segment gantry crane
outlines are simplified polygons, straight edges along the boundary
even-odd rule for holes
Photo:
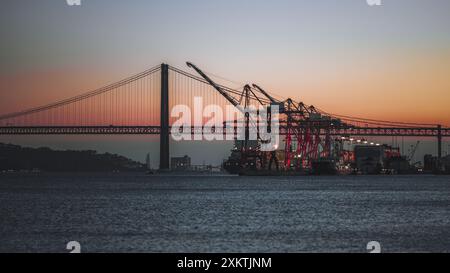
[[[244,137],[243,144],[240,148],[241,158],[240,163],[242,167],[257,168],[257,162],[264,167],[265,161],[259,148],[258,142],[254,145],[250,145],[249,141],[250,133],[250,128],[251,126],[257,130],[257,121],[253,120],[250,111],[251,99],[257,100],[259,104],[265,106],[265,103],[257,96],[249,85],[245,85],[239,98],[237,99],[231,95],[219,85],[216,83],[194,64],[187,62],[188,67],[192,68],[216,90],[230,103],[240,111],[244,116],[245,135]],[[261,140],[258,132],[257,136],[259,142]]]
[[[274,160],[278,168],[278,160],[274,151],[269,154],[260,151],[249,145],[249,127],[254,125],[257,129],[257,123],[252,119],[248,109],[252,100],[256,101],[261,105],[267,108],[268,118],[270,118],[270,108],[275,106],[279,107],[280,118],[279,123],[285,129],[284,170],[311,168],[312,161],[322,158],[332,158],[330,130],[335,125],[341,124],[339,120],[334,120],[327,116],[325,116],[313,106],[307,106],[301,102],[296,102],[289,98],[283,101],[278,100],[258,85],[245,85],[238,98],[233,96],[209,77],[200,69],[192,63],[188,62],[188,67],[192,68],[230,103],[237,108],[244,114],[245,132],[245,137],[244,144],[241,148],[241,164],[245,165],[250,161],[254,162],[257,158],[261,163],[262,168],[265,168],[267,160],[269,157],[269,170]],[[324,139],[320,138],[323,131],[326,133]],[[297,146],[295,150],[293,148],[293,142],[297,142]],[[262,142],[258,132],[258,141]],[[291,163],[294,158],[297,164]],[[262,93],[263,97],[257,95]],[[252,165],[256,168],[256,163]]]

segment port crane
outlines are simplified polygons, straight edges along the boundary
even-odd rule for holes
[[[257,84],[253,84],[253,87],[260,93],[270,100],[271,104],[279,106],[280,112],[285,117],[279,122],[286,128],[285,147],[284,152],[285,162],[285,169],[290,169],[293,167],[297,170],[310,166],[312,160],[316,160],[320,158],[326,158],[328,159],[332,157],[331,149],[332,141],[330,134],[330,128],[341,124],[340,120],[333,120],[329,117],[323,117],[321,113],[313,106],[307,106],[302,102],[295,102],[293,99],[289,98],[284,101],[277,100]],[[320,137],[321,131],[324,127],[326,133],[323,139]],[[294,141],[297,147],[294,152],[293,145]],[[294,158],[296,162],[295,164],[290,163]],[[319,154],[319,146],[322,150]]]
[[[263,106],[267,106],[263,98],[257,96],[252,88],[247,83],[244,87],[239,98],[235,98],[223,89],[220,85],[215,82],[199,68],[190,62],[187,62],[187,66],[193,69],[217,91],[230,103],[240,111],[244,116],[245,135],[243,143],[238,149],[240,150],[240,165],[256,169],[260,165],[263,169],[266,162],[264,153],[260,151],[260,146],[257,141],[262,142],[258,132],[256,144],[251,145],[249,140],[250,134],[250,127],[257,128],[257,121],[253,120],[250,114],[251,109],[250,108],[252,100]]]
[[[257,84],[245,85],[239,97],[231,95],[199,68],[188,61],[187,66],[192,68],[230,103],[237,108],[244,114],[245,130],[245,141],[241,148],[241,164],[245,164],[249,161],[259,160],[262,168],[267,166],[267,161],[269,161],[268,168],[271,169],[271,165],[275,161],[278,170],[278,161],[275,152],[267,153],[259,151],[258,145],[249,145],[249,126],[256,126],[255,122],[251,118],[248,109],[252,101],[267,108],[268,119],[270,119],[271,107],[277,106],[280,114],[279,120],[280,126],[284,127],[286,131],[283,159],[285,170],[300,170],[306,168],[311,168],[312,162],[321,159],[331,159],[332,155],[331,150],[333,140],[332,139],[330,133],[332,126],[341,126],[341,121],[324,115],[313,106],[308,106],[301,102],[297,102],[290,98],[283,101],[276,99],[265,90]],[[252,166],[256,166],[256,162],[252,162]],[[259,142],[261,140],[258,133]]]

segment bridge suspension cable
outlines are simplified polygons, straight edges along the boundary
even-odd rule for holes
[[[41,106],[7,114],[0,115],[0,121],[2,125],[22,125],[26,126],[41,125],[75,125],[79,126],[88,125],[140,125],[145,124],[157,126],[159,117],[160,80],[155,74],[161,70],[162,66],[158,65],[135,75],[97,89],[72,97]],[[240,103],[245,93],[251,104],[271,105],[276,100],[283,104],[290,103],[307,111],[312,110],[316,113],[343,121],[350,125],[361,126],[375,126],[403,128],[430,127],[436,127],[435,124],[381,120],[331,113],[309,105],[283,97],[273,92],[267,91],[265,95],[259,96],[262,90],[256,85],[246,85],[241,88],[231,88],[222,84],[217,84],[224,92]],[[211,104],[221,105],[228,104],[221,95],[214,91],[210,83],[203,78],[173,66],[169,66],[171,82],[170,84],[172,105],[181,104],[190,104],[195,96],[206,96],[206,105]],[[220,79],[237,84],[243,84],[206,72],[206,73]]]
[[[105,93],[123,86],[143,78],[152,74],[160,70],[160,66],[156,66],[143,72],[139,73],[127,78],[92,91],[87,92],[83,94],[79,95],[42,106],[22,111],[7,114],[0,116],[0,120],[9,119],[31,114],[62,106],[83,100]]]

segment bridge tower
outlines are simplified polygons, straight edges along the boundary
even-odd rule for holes
[[[170,167],[169,163],[170,159],[169,140],[169,66],[163,63],[161,66],[161,103],[160,126],[161,130],[160,135],[160,170],[168,170]]]

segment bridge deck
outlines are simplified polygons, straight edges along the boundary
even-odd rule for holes
[[[160,126],[34,126],[32,127],[9,126],[5,127],[0,127],[0,135],[159,135],[161,131]],[[343,127],[341,128],[334,128],[330,130],[330,134],[334,136],[403,136],[426,137],[438,137],[439,133],[438,129],[434,127],[410,128],[378,127]],[[441,133],[442,137],[450,137],[450,128],[442,128]],[[191,133],[202,133],[204,130],[200,127],[191,127]],[[280,135],[286,135],[286,128],[281,126],[280,131]],[[225,132],[224,128],[217,128],[215,132],[221,133]],[[326,130],[322,128],[321,134],[326,134]]]

